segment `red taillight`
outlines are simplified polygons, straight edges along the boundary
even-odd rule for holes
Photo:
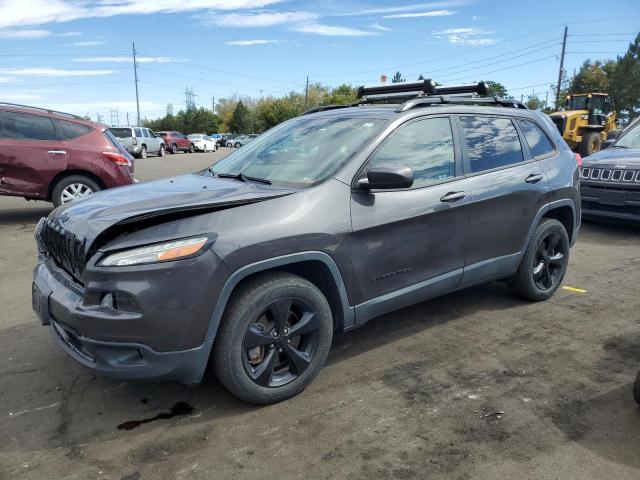
[[[124,156],[117,153],[109,152],[102,152],[103,158],[112,162],[117,165],[131,167],[132,165],[129,159]]]
[[[579,168],[582,168],[583,162],[581,155],[579,153],[575,153],[576,162]]]

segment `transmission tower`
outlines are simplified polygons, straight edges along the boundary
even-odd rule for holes
[[[185,97],[185,103],[186,109],[195,108],[195,98],[196,96],[193,91],[193,87],[189,87],[187,86],[184,91]]]
[[[116,107],[116,109],[110,109],[110,122],[112,126],[116,126],[120,125],[119,115],[119,111]]]
[[[104,119],[103,115],[98,112],[97,113],[97,123],[102,124],[104,123]]]
[[[172,116],[173,114],[173,105],[172,103],[168,103],[166,108],[166,112],[168,116]]]

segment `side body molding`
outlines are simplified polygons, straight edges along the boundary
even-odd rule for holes
[[[355,322],[354,313],[354,308],[350,306],[345,285],[337,265],[331,256],[323,252],[317,251],[307,251],[280,256],[247,265],[233,272],[223,287],[211,317],[204,341],[209,341],[215,338],[222,316],[233,291],[239,283],[250,275],[271,269],[306,261],[318,261],[323,263],[328,269],[336,285],[342,305],[344,323],[343,327],[346,328]]]

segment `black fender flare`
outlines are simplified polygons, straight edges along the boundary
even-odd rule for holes
[[[323,263],[328,269],[336,285],[342,305],[344,322],[344,326],[354,323],[355,311],[349,302],[346,287],[339,269],[332,257],[326,253],[318,251],[306,251],[276,257],[249,264],[233,272],[222,287],[211,316],[204,340],[205,342],[214,340],[220,323],[230,297],[237,285],[244,279],[253,274],[283,266],[306,261],[318,261]]]
[[[555,201],[546,204],[540,209],[531,225],[526,237],[525,241],[520,251],[520,257],[522,257],[542,218],[549,212],[560,207],[569,206],[573,214],[573,232],[568,232],[571,236],[571,247],[575,244],[580,223],[579,219],[576,216],[576,207],[574,201],[571,199],[563,199]]]

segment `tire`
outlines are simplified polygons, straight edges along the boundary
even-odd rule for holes
[[[598,132],[587,132],[582,135],[582,140],[579,146],[579,152],[582,157],[586,157],[595,153],[600,150],[601,144],[601,140],[600,136]]]
[[[639,372],[634,383],[633,394],[634,398],[639,405],[640,403],[640,372]]]
[[[569,258],[569,237],[563,224],[554,219],[544,218],[536,230],[528,245],[517,271],[509,283],[513,291],[522,298],[532,301],[541,301],[549,299],[559,287],[566,272]]]
[[[195,148],[193,144],[190,144],[188,150],[189,153],[193,153],[195,152]]]
[[[233,147],[232,146],[231,142],[227,142],[225,146],[229,148]]]
[[[312,283],[298,276],[283,272],[269,272],[258,275],[241,286],[232,296],[225,312],[215,340],[212,363],[213,369],[218,379],[232,394],[249,403],[261,405],[274,403],[293,397],[305,389],[317,375],[325,362],[331,346],[333,331],[333,321],[330,307],[322,292]],[[304,333],[295,336],[296,331],[304,327],[298,326],[306,317]]]
[[[157,155],[160,157],[164,157],[166,152],[165,150],[165,146],[163,145],[161,145]]]
[[[234,144],[235,148],[239,148],[241,147],[241,143],[238,142]]]
[[[172,155],[173,153],[174,155],[178,153],[178,149],[176,143],[172,144],[170,151]]]
[[[99,191],[102,189],[98,183],[88,177],[81,175],[72,175],[63,178],[53,187],[51,199],[54,206],[57,207],[68,201]],[[68,195],[72,195],[74,190],[78,190],[77,196],[71,197]]]
[[[147,150],[146,146],[143,145],[141,148],[139,155],[138,153],[138,158],[142,159],[146,159],[148,155],[147,154]]]

